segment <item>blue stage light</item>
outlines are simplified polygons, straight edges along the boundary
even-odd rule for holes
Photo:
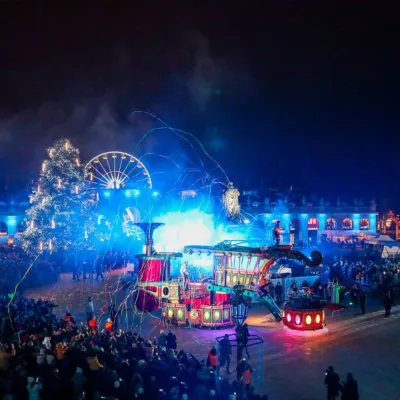
[[[251,221],[247,218],[246,218],[243,220],[244,224],[249,224],[250,222]]]
[[[131,198],[132,196],[132,191],[130,190],[126,190],[125,193],[125,197],[127,198]]]
[[[104,198],[108,199],[109,198],[111,197],[111,192],[107,190],[108,191],[104,191],[103,194]]]
[[[160,193],[157,191],[153,191],[152,196],[156,198],[160,196]]]
[[[221,226],[216,227],[216,222],[214,216],[199,210],[193,210],[185,212],[169,212],[158,217],[157,221],[167,224],[154,232],[154,243],[156,243],[161,251],[174,252],[182,251],[182,248],[187,245],[213,245],[221,242],[225,240],[246,240],[248,233],[238,231],[235,225],[235,231],[231,231]]]
[[[134,198],[138,198],[139,197],[141,193],[140,190],[136,189],[135,189],[132,191],[133,195]]]

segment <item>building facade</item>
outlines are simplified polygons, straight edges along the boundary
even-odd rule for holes
[[[383,234],[390,236],[393,239],[399,241],[400,239],[400,216],[396,214],[390,209],[388,212],[380,216],[378,223],[378,231]]]
[[[362,239],[377,235],[377,221],[378,215],[376,211],[376,204],[372,201],[369,206],[358,205],[350,206],[341,204],[334,206],[321,204],[317,205],[311,203],[299,205],[282,201],[278,201],[273,203],[266,202],[262,203],[255,202],[243,204],[242,209],[244,214],[249,216],[248,220],[254,220],[260,227],[264,226],[267,234],[267,240],[273,241],[272,233],[276,223],[279,219],[282,230],[282,243],[299,244],[297,243],[310,244],[317,244],[325,240],[336,242],[357,238]]]
[[[25,213],[29,206],[29,195],[28,190],[11,196],[6,194],[0,194],[0,237],[6,237],[10,235],[16,235],[20,233],[24,230],[23,226],[23,222],[25,218]]]
[[[273,242],[272,233],[277,220],[281,222],[283,243],[292,243],[317,244],[324,240],[337,241],[345,240],[349,238],[363,238],[377,235],[378,219],[375,202],[371,201],[369,205],[357,203],[351,206],[338,201],[336,205],[320,202],[309,202],[302,198],[297,201],[288,200],[289,196],[270,200],[266,198],[260,203],[260,196],[255,196],[253,192],[244,192],[240,197],[240,211],[246,223],[253,223],[265,231],[267,241]],[[0,237],[6,237],[10,235],[17,235],[24,230],[24,221],[26,209],[29,207],[28,192],[8,200],[3,198],[0,202]],[[390,212],[379,218],[379,226],[382,233],[393,233],[393,238],[400,239],[400,218]]]

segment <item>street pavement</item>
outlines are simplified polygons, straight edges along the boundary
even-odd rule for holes
[[[349,308],[335,313],[327,312],[327,327],[321,331],[311,332],[301,332],[293,331],[273,320],[262,305],[255,305],[251,310],[247,321],[250,326],[250,333],[259,336],[265,343],[249,348],[250,362],[254,370],[253,381],[257,391],[268,394],[270,400],[318,400],[326,398],[326,391],[323,383],[325,370],[329,365],[333,365],[343,381],[348,372],[352,372],[359,385],[361,400],[400,400],[400,350],[399,339],[400,317],[400,306],[393,308],[393,316],[389,319],[383,318],[383,311],[378,301],[371,300],[366,315],[358,315],[359,309]],[[135,311],[129,292],[123,289],[119,280],[121,271],[112,271],[104,282],[88,281],[73,282],[70,275],[62,274],[59,283],[35,289],[29,290],[25,293],[26,297],[52,299],[58,306],[55,312],[62,318],[68,309],[79,322],[85,320],[84,304],[88,296],[93,296],[97,314],[100,318],[100,324],[104,324],[110,302],[121,306],[121,328],[139,332],[150,338],[158,335],[160,330],[167,328],[160,317],[160,312],[149,314]],[[185,349],[201,359],[205,358],[216,338],[226,333],[233,333],[233,329],[219,330],[188,328],[176,329],[178,341]],[[220,377],[227,378],[224,370]],[[233,356],[233,369],[235,368],[235,356]]]

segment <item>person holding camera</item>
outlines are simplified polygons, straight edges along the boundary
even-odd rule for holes
[[[340,387],[340,379],[339,375],[335,372],[333,366],[329,366],[325,373],[325,379],[324,383],[327,387],[327,396],[328,400],[335,400],[337,397],[339,393]]]

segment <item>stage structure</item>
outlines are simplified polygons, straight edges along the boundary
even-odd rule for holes
[[[195,257],[206,256],[213,257],[213,266],[211,276],[192,282],[187,273],[186,262],[182,264],[180,278],[170,279],[170,259],[183,257],[181,253],[156,253],[152,248],[152,229],[137,223],[147,234],[146,240],[148,244],[146,254],[141,256],[137,283],[138,293],[136,305],[140,310],[151,312],[161,308],[164,317],[167,321],[180,325],[200,326],[213,328],[233,326],[233,307],[230,300],[234,294],[234,288],[238,285],[242,286],[244,296],[252,301],[261,301],[272,314],[279,323],[282,319],[282,313],[268,292],[269,270],[276,261],[285,258],[296,259],[301,261],[309,267],[318,267],[322,261],[322,255],[317,251],[312,252],[311,259],[300,252],[292,250],[292,246],[276,246],[261,248],[245,247],[241,241],[225,241],[213,246],[185,246],[182,253]]]
[[[318,298],[312,296],[305,293],[300,294],[285,304],[283,317],[284,317],[283,321],[285,325],[291,329],[304,331],[313,330],[313,331],[322,329],[325,325],[325,314],[324,310],[325,302]]]

